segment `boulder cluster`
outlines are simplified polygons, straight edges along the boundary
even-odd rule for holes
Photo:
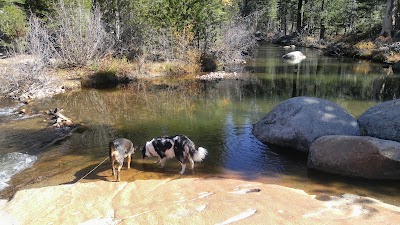
[[[294,97],[279,104],[261,120],[254,124],[253,133],[262,143],[283,147],[308,154],[308,167],[316,170],[348,176],[372,179],[400,180],[400,99],[383,102],[368,109],[357,119],[340,106],[328,100],[311,97]]]

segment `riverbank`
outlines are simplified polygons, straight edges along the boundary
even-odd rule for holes
[[[321,40],[311,36],[301,36],[295,33],[294,34],[282,36],[273,36],[268,39],[270,42],[290,47],[292,45],[323,50],[326,55],[334,57],[346,57],[358,59],[369,60],[380,63],[388,64],[392,65],[399,61],[400,61],[400,43],[392,39],[379,36],[375,38],[366,38],[354,36],[340,37],[342,36],[328,38]]]
[[[26,103],[34,99],[51,97],[57,94],[78,90],[83,87],[94,88],[112,88],[121,84],[125,84],[138,79],[151,79],[157,77],[173,75],[180,75],[180,73],[187,73],[187,68],[183,65],[179,65],[175,63],[167,62],[157,63],[159,62],[149,63],[132,62],[125,59],[109,58],[102,59],[101,61],[85,67],[63,68],[59,68],[53,67],[51,63],[47,64],[33,55],[18,55],[12,57],[0,59],[0,82],[2,85],[0,88],[0,98],[5,98],[14,99]]]
[[[79,90],[83,87],[98,88],[111,88],[140,79],[146,79],[165,76],[178,76],[185,77],[190,70],[187,66],[169,62],[146,63],[142,62],[132,62],[125,59],[106,58],[89,66],[77,68],[67,68],[57,69],[45,64],[31,55],[20,55],[9,58],[0,59],[0,82],[4,84],[0,89],[0,97],[12,98],[24,102],[37,98],[51,97],[56,94],[63,93],[74,90]],[[400,42],[396,42],[382,38],[363,40],[354,39],[320,40],[310,37],[301,37],[295,34],[283,36],[273,36],[262,40],[264,40],[290,48],[301,47],[312,48],[321,50],[327,55],[334,57],[347,57],[367,60],[392,65],[400,60]],[[224,79],[247,79],[240,73],[227,73],[222,71],[214,73],[192,76],[192,78],[213,80]],[[400,70],[393,66],[393,71],[391,67],[389,72]],[[220,74],[227,74],[227,76],[220,76]]]
[[[60,224],[137,224],[154,223],[161,220],[163,224],[229,224],[235,222],[251,224],[358,224],[393,224],[400,219],[400,208],[386,204],[370,198],[346,194],[340,197],[326,197],[318,199],[302,191],[277,185],[267,184],[230,179],[224,179],[212,178],[208,179],[186,178],[187,179],[139,180],[132,182],[109,182],[103,181],[46,187],[19,191],[10,202],[2,202],[0,209],[0,220],[2,224]]]

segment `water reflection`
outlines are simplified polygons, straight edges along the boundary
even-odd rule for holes
[[[247,63],[246,70],[251,71],[258,78],[261,88],[268,91],[273,95],[281,96],[283,94],[289,97],[302,96],[306,95],[330,99],[353,99],[373,101],[390,100],[399,96],[399,86],[400,76],[388,75],[387,70],[383,65],[362,61],[356,61],[352,59],[326,57],[319,51],[302,48],[299,49],[307,55],[307,59],[296,65],[290,65],[285,62],[286,61],[279,56],[288,52],[283,49],[272,45],[267,45],[259,48],[255,55],[256,57]]]
[[[283,170],[282,166],[285,164],[276,158],[270,159],[267,153],[268,148],[257,140],[251,133],[252,125],[248,119],[243,123],[235,124],[234,123],[231,115],[227,115],[224,133],[224,157],[223,166],[227,169],[235,171],[240,171],[249,175],[254,175],[254,173],[259,173],[267,170],[271,175],[275,175]]]
[[[373,84],[373,91],[375,99],[384,100],[389,100],[396,99],[400,97],[400,78],[399,76],[395,76],[391,75],[393,76],[385,76],[379,77],[374,79]]]

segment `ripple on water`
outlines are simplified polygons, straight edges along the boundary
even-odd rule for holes
[[[2,190],[8,186],[7,182],[15,175],[20,172],[32,166],[38,157],[26,154],[17,152],[12,152],[4,155],[0,156],[0,190]]]
[[[31,117],[31,116],[22,115],[18,113],[18,111],[21,107],[25,105],[26,104],[20,103],[19,103],[16,105],[8,106],[10,105],[4,106],[5,105],[0,103],[0,122],[5,122],[18,119],[25,119]]]

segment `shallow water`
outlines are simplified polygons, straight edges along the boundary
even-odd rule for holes
[[[374,197],[395,205],[400,205],[400,182],[388,182],[346,178],[313,171],[307,169],[305,156],[270,147],[258,141],[251,133],[252,125],[263,117],[275,106],[286,99],[296,96],[313,96],[328,99],[335,102],[343,107],[356,117],[370,107],[383,101],[399,97],[399,77],[387,74],[387,70],[382,65],[344,59],[339,59],[322,56],[319,51],[310,49],[300,49],[308,57],[298,65],[290,65],[280,57],[289,51],[278,46],[267,45],[259,47],[254,59],[248,60],[243,71],[248,79],[213,81],[198,81],[180,78],[162,78],[149,82],[138,82],[124,88],[108,90],[89,89],[78,92],[64,94],[29,105],[29,109],[38,112],[58,107],[64,108],[64,114],[87,128],[74,133],[69,138],[62,140],[57,139],[61,134],[47,128],[46,116],[42,115],[30,119],[4,120],[0,126],[0,156],[14,151],[37,156],[37,160],[33,166],[14,176],[8,185],[15,187],[50,185],[76,182],[108,156],[108,141],[118,137],[124,137],[132,140],[136,146],[142,147],[146,141],[156,136],[179,134],[184,134],[190,137],[196,145],[208,148],[209,154],[202,163],[196,163],[194,175],[188,169],[184,176],[177,175],[181,166],[174,160],[168,161],[165,169],[161,169],[152,163],[154,159],[144,160],[140,159],[140,149],[134,156],[133,170],[122,170],[122,180],[173,178],[196,176],[206,177],[213,176],[229,177],[280,184],[290,187],[302,189],[309,193],[319,195],[336,195],[346,193],[352,193]],[[97,180],[113,180],[107,160],[82,181]],[[8,196],[12,191],[12,187],[3,191],[2,196]]]
[[[37,157],[17,152],[13,152],[3,155],[0,159],[0,191],[8,186],[7,182],[16,174],[32,166],[36,160]],[[14,163],[17,162],[19,163]]]

